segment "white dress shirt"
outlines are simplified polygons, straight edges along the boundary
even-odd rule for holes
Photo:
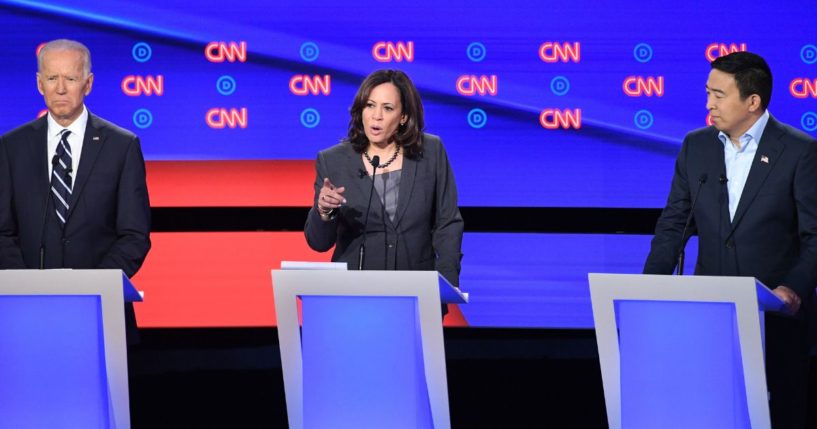
[[[76,183],[76,180],[88,117],[88,112],[83,104],[83,110],[80,116],[72,123],[68,126],[64,127],[56,122],[49,112],[48,114],[47,147],[48,178],[50,182],[53,168],[52,161],[61,138],[62,131],[66,129],[72,131],[68,138],[68,142],[71,148],[72,168],[73,173],[71,175],[73,182]]]
[[[725,169],[726,169],[730,221],[733,220],[757,150],[762,135],[769,118],[769,113],[767,109],[758,119],[747,132],[740,136],[741,147],[739,149],[734,146],[730,140],[729,136],[721,131],[718,136],[724,146]]]

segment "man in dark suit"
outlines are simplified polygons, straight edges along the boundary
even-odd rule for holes
[[[144,163],[139,140],[134,134],[88,112],[83,99],[90,93],[93,83],[90,54],[84,45],[70,40],[55,40],[44,45],[38,55],[37,86],[48,108],[48,114],[0,136],[0,269],[66,268],[87,269],[101,268],[121,269],[129,277],[135,274],[144,260],[150,247],[149,233],[150,215]]]
[[[738,52],[715,59],[706,84],[707,102],[713,125],[688,133],[677,159],[669,197],[658,223],[644,272],[650,274],[673,274],[684,239],[682,232],[695,200],[690,231],[699,233],[699,251],[695,273],[701,275],[750,276],[758,278],[785,302],[789,315],[766,314],[766,366],[773,428],[801,428],[805,426],[809,356],[807,329],[808,306],[817,285],[817,142],[806,134],[777,121],[767,110],[772,88],[772,74],[765,61],[754,53]]]

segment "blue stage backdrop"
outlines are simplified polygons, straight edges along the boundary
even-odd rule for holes
[[[36,50],[43,41],[64,37],[84,41],[94,54],[95,86],[87,102],[90,110],[139,133],[147,160],[314,160],[317,151],[338,142],[346,133],[350,103],[364,76],[379,68],[399,68],[412,77],[424,100],[427,132],[442,136],[454,169],[462,206],[528,207],[662,207],[667,194],[675,156],[687,131],[707,125],[704,87],[711,60],[734,50],[749,50],[763,55],[773,68],[775,88],[769,111],[778,118],[817,137],[817,9],[802,2],[688,2],[504,1],[444,2],[423,0],[385,3],[274,1],[50,1],[9,0],[0,2],[4,66],[0,126],[3,132],[42,113],[44,106],[35,86]],[[468,239],[463,275],[500,302],[506,282],[518,274],[526,281],[547,279],[525,296],[550,297],[549,281],[581,300],[587,296],[586,264],[542,263],[552,271],[524,271],[488,284],[473,261],[487,260],[496,249],[476,235]],[[554,240],[570,254],[588,244],[586,239],[532,238],[519,235],[502,237],[502,246],[534,253]],[[615,248],[638,249],[626,266],[638,272],[646,250],[645,240],[611,236],[604,241]],[[559,322],[525,322],[472,315],[490,326],[560,326]],[[587,320],[575,318],[560,325],[584,326]],[[591,259],[608,267],[599,248]]]
[[[663,205],[674,158],[685,132],[706,124],[704,85],[709,68],[708,61],[732,49],[747,49],[765,55],[775,74],[775,90],[770,110],[776,117],[817,135],[817,29],[817,10],[799,2],[725,4],[670,2],[615,2],[607,6],[591,1],[553,2],[456,2],[418,1],[375,6],[363,3],[316,1],[237,2],[168,0],[155,3],[116,0],[103,2],[69,1],[6,1],[0,12],[5,67],[0,128],[4,130],[34,117],[44,107],[34,85],[35,51],[40,42],[59,37],[77,38],[88,44],[95,56],[96,85],[87,105],[95,112],[139,131],[148,160],[313,159],[317,151],[338,141],[346,132],[349,105],[362,78],[377,68],[401,68],[414,79],[426,104],[427,130],[444,138],[460,185],[462,206],[499,206],[656,207]]]

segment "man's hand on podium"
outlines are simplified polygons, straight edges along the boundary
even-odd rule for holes
[[[787,312],[792,315],[795,315],[798,311],[801,305],[801,301],[798,295],[791,289],[785,286],[781,285],[771,291],[782,300],[786,306]]]

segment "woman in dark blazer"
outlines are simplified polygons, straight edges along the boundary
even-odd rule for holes
[[[324,252],[335,246],[332,261],[347,263],[350,269],[389,270],[437,270],[456,287],[459,283],[463,222],[457,204],[457,189],[447,155],[439,137],[424,133],[423,107],[418,92],[406,74],[395,70],[379,70],[368,76],[359,89],[352,104],[348,136],[342,142],[319,153],[316,162],[315,203],[308,216],[305,227],[306,240],[313,250]]]

